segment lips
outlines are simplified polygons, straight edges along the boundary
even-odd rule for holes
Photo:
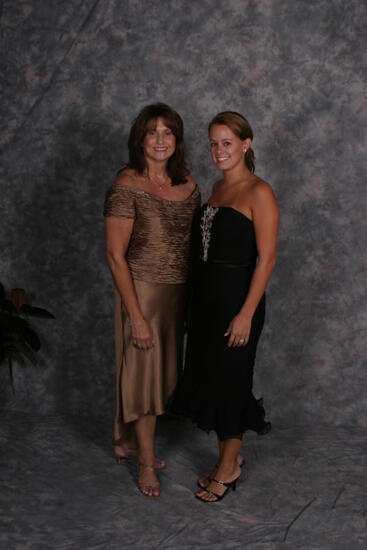
[[[229,160],[229,158],[227,157],[216,157],[216,161],[219,162],[223,162],[227,160]]]

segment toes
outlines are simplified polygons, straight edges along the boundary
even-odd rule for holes
[[[155,468],[159,469],[163,469],[165,466],[166,465],[164,460],[158,459],[160,458],[155,458]]]
[[[216,500],[214,496],[206,491],[200,491],[194,494],[200,499],[207,502],[212,502]]]
[[[143,486],[140,486],[140,489],[142,493],[146,496],[151,497],[156,497],[160,496],[160,492],[159,487],[154,487],[147,485]]]

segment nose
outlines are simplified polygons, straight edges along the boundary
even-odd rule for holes
[[[157,142],[159,143],[163,143],[164,139],[164,134],[162,133],[158,133],[157,136]]]

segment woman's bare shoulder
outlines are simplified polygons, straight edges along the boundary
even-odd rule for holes
[[[251,200],[253,208],[258,209],[269,209],[274,210],[274,212],[278,211],[277,203],[272,187],[269,183],[256,176],[256,180],[254,182],[251,193]]]
[[[114,184],[128,186],[134,188],[139,187],[139,175],[134,169],[126,167],[122,171],[118,173],[114,181]]]
[[[267,182],[259,177],[254,175],[253,180],[251,191],[255,199],[261,200],[264,199],[274,198],[274,193],[271,185]]]

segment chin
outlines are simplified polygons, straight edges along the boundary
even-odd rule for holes
[[[169,159],[173,154],[173,153],[171,154],[159,155],[155,155],[151,158],[153,158],[158,161],[168,161]]]
[[[155,152],[148,154],[147,157],[153,160],[158,161],[165,161],[169,159],[172,155],[174,153],[169,153],[165,152],[164,154],[162,153],[158,153]]]
[[[217,165],[218,169],[222,171],[226,171],[230,169],[232,166],[231,164],[225,163],[220,163],[222,164]]]

